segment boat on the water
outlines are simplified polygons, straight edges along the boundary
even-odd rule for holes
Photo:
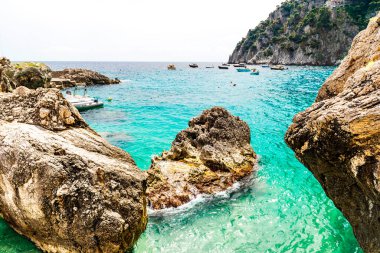
[[[229,67],[227,66],[218,66],[219,69],[229,69]]]
[[[222,66],[231,66],[229,64],[225,63],[223,63]]]
[[[269,68],[271,66],[267,65],[262,65],[262,68]]]
[[[240,63],[238,64],[233,64],[234,67],[238,68],[238,67],[242,68],[246,67],[246,64],[244,63]]]
[[[71,93],[71,91],[67,91],[65,97],[67,100],[69,102],[80,111],[90,110],[91,109],[100,108],[104,106],[104,103],[98,99],[96,98],[90,97],[86,95],[86,88],[83,96],[79,95],[76,95],[74,90],[74,94]]]
[[[250,73],[250,75],[259,75],[259,71],[255,69],[251,71],[253,72]]]
[[[274,70],[283,70],[287,69],[285,66],[281,65],[274,65],[269,67],[271,68],[269,69]]]
[[[214,68],[214,66],[206,66],[206,68]]]
[[[251,70],[247,68],[240,68],[236,69],[238,72],[251,72]]]
[[[193,68],[198,68],[198,65],[194,63],[188,65],[190,66],[188,67]]]
[[[176,70],[176,68],[174,64],[169,64],[167,67],[168,70]]]

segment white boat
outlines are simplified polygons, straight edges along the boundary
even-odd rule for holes
[[[67,100],[69,102],[80,111],[83,111],[92,109],[99,108],[104,106],[104,103],[96,98],[90,97],[86,95],[86,90],[85,93],[83,96],[74,94],[74,95],[70,92],[72,91],[67,91],[65,97]]]

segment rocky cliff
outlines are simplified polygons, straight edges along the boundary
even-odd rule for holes
[[[316,101],[311,107],[296,116],[285,137],[287,143],[295,152],[297,157],[316,177],[329,197],[330,197],[352,225],[354,233],[365,252],[380,252],[380,50],[380,14],[376,17],[371,19],[367,29],[360,33],[354,40],[348,55],[337,69],[321,88]]]
[[[77,110],[68,103],[57,89],[44,89],[30,90],[24,87],[18,87],[11,93],[0,93],[0,214],[16,231],[30,239],[45,252],[124,252],[131,248],[145,229],[147,223],[146,202],[146,176],[136,166],[132,158],[125,152],[109,144],[88,127]]]
[[[229,59],[229,63],[234,63],[243,62],[261,64],[261,63],[296,65],[334,65],[340,62],[346,55],[350,47],[352,40],[359,31],[364,28],[370,17],[376,14],[376,11],[380,10],[380,1],[376,0],[287,0],[273,12],[269,15],[268,19],[260,23],[256,28],[249,31],[246,37],[241,40],[237,45]]]
[[[253,172],[256,156],[250,144],[250,130],[247,124],[224,109],[219,107],[215,107],[205,111],[199,116],[193,119],[189,123],[189,127],[178,134],[175,139],[170,150],[164,153],[159,157],[153,158],[151,166],[148,172],[148,185],[147,194],[149,205],[154,209],[160,209],[172,207],[177,207],[190,201],[200,194],[210,194],[219,192],[225,190],[230,187],[239,180],[249,175]]]

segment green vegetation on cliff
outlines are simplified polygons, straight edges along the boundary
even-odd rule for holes
[[[357,33],[365,27],[369,20],[380,8],[380,0],[353,0],[335,4],[329,0],[289,0],[284,2],[271,14],[267,20],[263,21],[254,29],[249,30],[248,35],[238,43],[229,61],[234,62],[246,61],[292,64],[331,65],[342,59],[346,54],[353,38]]]
[[[360,29],[364,29],[367,25],[370,17],[374,16],[380,9],[380,0],[357,0],[352,3],[344,6],[345,11],[347,12],[352,19],[360,28]]]

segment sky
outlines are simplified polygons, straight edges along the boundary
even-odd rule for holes
[[[283,0],[194,0],[188,1],[176,0],[28,0],[1,0],[0,45],[0,55],[5,56],[14,61],[34,60],[39,61],[171,61],[226,61],[239,40],[246,35],[249,29],[255,27],[260,21],[265,20],[268,16]]]

